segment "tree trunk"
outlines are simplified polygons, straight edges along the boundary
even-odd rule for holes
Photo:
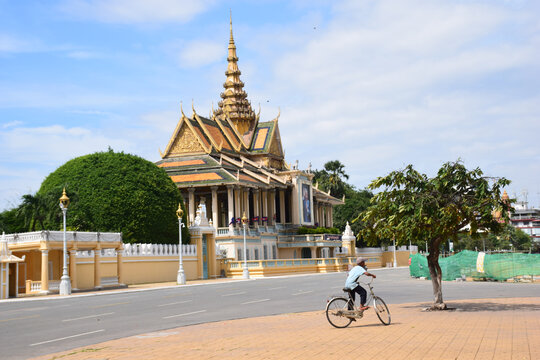
[[[442,291],[442,272],[438,262],[439,256],[439,248],[440,240],[434,240],[431,245],[429,254],[427,258],[428,262],[428,266],[432,283],[434,299],[434,302],[431,308],[433,310],[442,310],[446,309],[446,305],[443,300]]]

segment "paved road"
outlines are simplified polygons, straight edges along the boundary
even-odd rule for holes
[[[234,281],[133,292],[124,291],[96,296],[74,296],[67,298],[60,298],[8,301],[0,303],[0,347],[3,359],[19,359],[57,352],[128,336],[202,323],[268,315],[318,310],[323,309],[330,294],[340,294],[346,273],[332,273],[260,279],[247,281]],[[372,270],[377,276],[375,284],[375,292],[390,304],[431,301],[431,281],[409,279],[407,268]],[[443,289],[446,300],[462,299],[539,296],[540,284],[520,284],[485,282],[444,282]]]

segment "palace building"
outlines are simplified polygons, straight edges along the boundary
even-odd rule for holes
[[[231,21],[226,76],[217,110],[213,108],[209,118],[198,114],[194,108],[192,115],[188,117],[181,109],[181,117],[167,146],[156,164],[165,170],[181,191],[187,206],[190,225],[195,221],[196,209],[203,207],[215,232],[215,250],[226,252],[226,257],[241,260],[243,252],[243,236],[241,220],[244,214],[249,219],[247,259],[308,258],[333,256],[342,245],[340,237],[318,236],[316,242],[313,236],[296,236],[297,228],[301,226],[313,226],[332,227],[333,206],[343,204],[342,200],[333,197],[312,185],[313,175],[309,168],[304,171],[286,162],[279,129],[279,113],[274,119],[263,121],[253,109],[241,80]]]

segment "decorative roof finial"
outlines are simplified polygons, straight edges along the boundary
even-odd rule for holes
[[[232,44],[234,44],[233,34],[232,23],[232,9],[230,9],[230,39],[229,43]]]
[[[182,116],[185,117],[186,117],[183,111],[182,102],[183,101],[180,101],[181,111]]]
[[[236,47],[234,42],[232,26],[232,10],[230,11],[230,38],[228,47],[227,68],[225,72],[226,80],[224,84],[224,90],[220,95],[222,100],[218,102],[218,107],[214,112],[215,117],[229,118],[233,123],[240,134],[245,134],[256,120],[256,116],[247,98],[247,94],[243,88],[244,84],[240,79],[241,72],[238,67],[238,58],[236,52]]]

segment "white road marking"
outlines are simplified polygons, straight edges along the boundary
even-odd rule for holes
[[[114,312],[111,312],[107,313],[99,314],[95,315],[91,315],[77,318],[61,320],[64,322],[74,321],[78,320],[82,320],[90,318],[93,318],[101,316],[105,316],[114,314]]]
[[[156,306],[159,307],[174,305],[181,304],[190,302],[193,300],[185,300],[187,301],[182,301],[170,303],[158,305]]]
[[[275,288],[270,288],[266,290],[272,290],[283,289],[286,287],[273,287]]]
[[[199,313],[206,312],[206,310],[199,310],[201,311],[197,311],[186,313],[175,315],[174,315],[163,317],[163,319],[165,319],[177,317],[190,315]]]
[[[100,332],[105,331],[105,329],[101,329],[99,330],[94,331],[78,334],[69,336],[41,342],[32,344],[28,345],[30,346],[35,346],[53,342],[69,339],[82,336]]]
[[[315,292],[313,291],[303,291],[301,292],[297,292],[299,293],[290,294],[293,296],[306,294]]]
[[[236,292],[238,293],[233,293],[221,295],[225,297],[226,296],[232,296],[246,294],[246,292]]]
[[[269,299],[263,299],[259,300],[250,301],[246,302],[240,304],[243,305],[249,304],[263,302],[271,300]]]

